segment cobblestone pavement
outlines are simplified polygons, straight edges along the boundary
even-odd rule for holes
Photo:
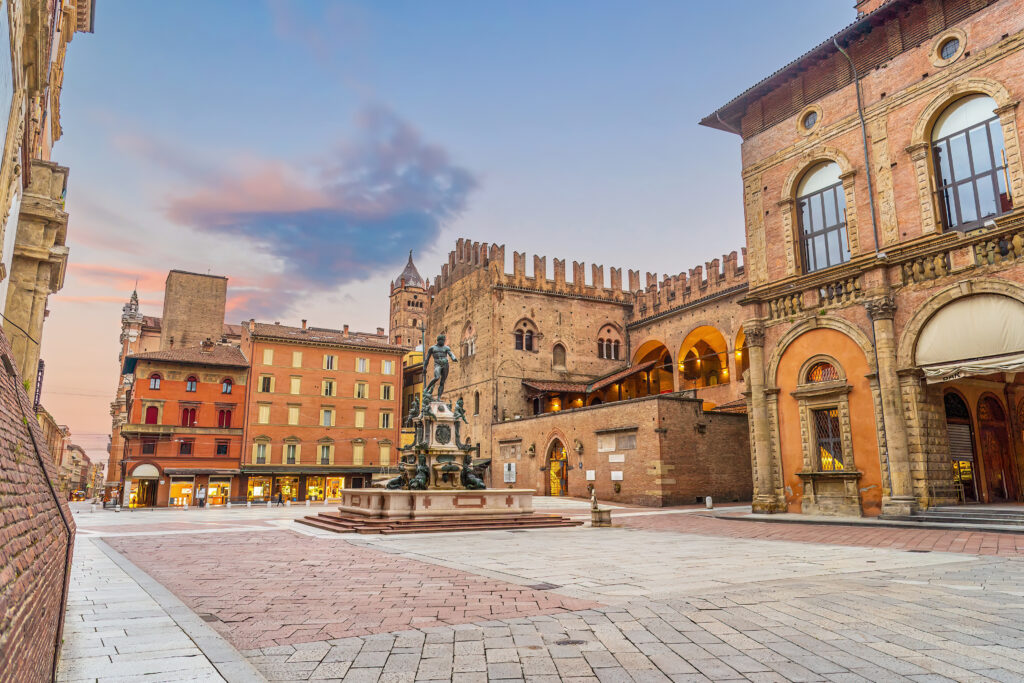
[[[1016,558],[1020,536],[974,532],[777,524],[712,519],[692,511],[621,511],[612,530],[583,528],[380,537],[329,536],[271,528],[255,533],[183,531],[125,533],[109,540],[203,615],[242,615],[241,604],[271,619],[294,602],[307,606],[286,643],[252,648],[231,636],[241,622],[212,622],[268,680],[414,681],[418,680],[633,681],[1024,681],[1024,558]],[[459,604],[448,592],[464,585],[528,596],[500,617],[478,622],[469,614],[446,625],[411,624],[388,631],[383,612],[397,605]],[[361,615],[383,597],[379,625],[369,635],[333,637],[319,620],[341,617],[347,599]],[[539,614],[543,598],[552,609]],[[272,524],[293,526],[284,517]]]

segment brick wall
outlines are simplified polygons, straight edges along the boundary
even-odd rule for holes
[[[166,279],[161,331],[161,349],[197,346],[208,338],[218,342],[224,331],[224,320],[226,301],[227,277],[206,275],[170,270]]]
[[[63,500],[56,501],[48,482],[57,478],[37,422],[32,416],[30,401],[13,366],[10,347],[4,335],[0,333],[0,679],[7,681],[39,681],[52,679],[62,629],[74,528],[70,511]]]

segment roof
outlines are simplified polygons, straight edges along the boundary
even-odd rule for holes
[[[222,336],[240,338],[242,333],[242,325],[224,323],[222,327]],[[162,318],[158,316],[143,315],[142,323],[143,327],[151,328],[155,330],[162,330]]]
[[[531,380],[523,380],[522,385],[540,392],[569,393],[580,393],[589,394],[615,383],[624,378],[636,373],[646,371],[654,367],[658,361],[649,361],[621,369],[597,379],[591,383],[577,382],[566,382]]]
[[[868,28],[883,14],[887,15],[896,11],[904,6],[921,0],[887,0],[876,9],[859,17],[854,21],[810,50],[747,89],[700,121],[700,125],[738,134],[739,120],[743,115],[743,111],[736,113],[734,108],[744,102],[751,101],[763,96],[792,77],[795,72],[818,61],[837,51],[833,41],[841,42],[846,39],[854,36]],[[730,118],[734,119],[732,125],[726,121]]]
[[[395,286],[402,286],[403,279],[406,286],[412,286],[425,288],[425,282],[418,271],[413,262],[412,250],[410,250],[407,264],[395,281]]]
[[[249,362],[239,348],[233,346],[216,344],[207,349],[197,346],[148,352],[131,355],[125,359],[123,373],[130,374],[134,372],[137,362],[141,360],[170,362],[187,364],[244,368],[249,366]]]
[[[654,367],[658,361],[648,361],[637,365],[628,367],[597,380],[588,387],[588,393],[598,390],[615,383],[622,379],[638,372],[646,371]]]
[[[522,385],[540,392],[573,393],[586,393],[587,384],[578,382],[553,382],[545,381],[523,380]]]
[[[313,327],[302,328],[278,324],[252,322],[251,336],[267,339],[278,339],[290,341],[378,349],[384,351],[390,351],[403,354],[407,352],[407,348],[395,345],[389,343],[387,334],[379,335],[374,333],[356,332]]]

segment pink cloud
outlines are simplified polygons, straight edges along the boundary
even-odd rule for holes
[[[68,266],[68,273],[88,283],[110,287],[129,292],[136,287],[145,291],[162,291],[165,283],[167,272],[163,271],[147,269],[131,269],[95,263],[82,263],[71,261]]]

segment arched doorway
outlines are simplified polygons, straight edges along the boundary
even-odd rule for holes
[[[716,328],[704,325],[695,329],[688,334],[681,345],[679,353],[679,369],[682,376],[681,388],[694,389],[716,386],[730,382],[728,367],[728,349],[724,336]]]
[[[130,476],[130,480],[126,485],[127,502],[129,507],[133,508],[140,507],[153,507],[156,503],[157,484],[160,471],[152,464],[144,463],[135,467]]]
[[[552,496],[563,496],[568,495],[568,463],[566,450],[564,444],[560,440],[556,439],[552,444],[549,451],[548,464],[548,493]]]
[[[1016,500],[1017,494],[1017,481],[1011,456],[1005,413],[999,401],[994,396],[985,396],[980,399],[978,410],[979,436],[982,471],[986,492],[986,502],[1004,502]]]
[[[971,417],[967,404],[958,393],[951,391],[945,394],[944,401],[948,440],[956,485],[962,501],[978,502],[978,493],[976,477],[974,441]]]

